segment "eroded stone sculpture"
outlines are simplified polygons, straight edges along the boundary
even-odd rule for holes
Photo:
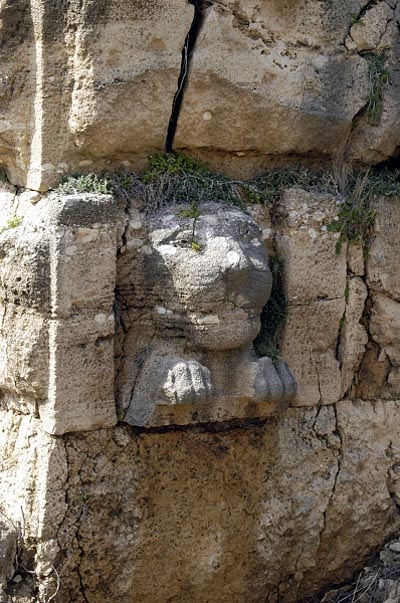
[[[272,280],[265,248],[258,225],[240,209],[212,204],[189,210],[184,206],[169,208],[147,219],[148,243],[145,247],[142,267],[144,287],[154,329],[151,340],[140,360],[141,366],[128,400],[122,400],[125,421],[135,425],[156,425],[215,421],[240,417],[273,414],[283,410],[294,393],[296,385],[286,363],[280,359],[274,364],[270,358],[258,358],[251,343],[259,332],[261,310],[270,295]]]
[[[111,196],[81,195],[58,197],[54,195],[29,211],[20,226],[5,231],[0,237],[0,282],[2,331],[0,345],[0,388],[3,406],[39,417],[46,432],[60,434],[114,426],[119,419],[138,426],[153,426],[218,421],[236,418],[265,416],[282,411],[295,391],[295,382],[285,362],[257,357],[251,345],[260,328],[260,313],[270,294],[271,278],[265,249],[257,224],[240,209],[213,204],[191,210],[187,205],[152,213],[135,209],[133,202],[125,208]]]

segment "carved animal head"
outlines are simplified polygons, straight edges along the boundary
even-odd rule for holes
[[[251,217],[238,208],[216,204],[205,204],[198,207],[175,206],[149,219],[150,248],[145,263],[146,279],[152,291],[153,314],[163,336],[184,336],[198,348],[213,350],[226,350],[248,346],[258,333],[260,326],[260,313],[270,294],[272,279],[268,264],[268,258],[259,227]]]

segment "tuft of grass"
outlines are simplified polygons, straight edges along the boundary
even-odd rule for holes
[[[114,173],[90,174],[67,176],[55,191],[61,194],[96,193],[101,194],[113,194],[126,199],[135,197],[141,199],[150,212],[164,206],[183,204],[197,208],[200,203],[212,202],[239,206],[244,209],[246,203],[272,205],[278,201],[283,190],[294,186],[311,190],[335,192],[334,180],[331,172],[318,173],[307,169],[291,167],[268,170],[262,177],[249,181],[234,179],[212,172],[207,165],[182,153],[159,153],[150,157],[149,168],[139,175],[122,170]]]
[[[199,206],[204,202],[215,202],[245,208],[245,204],[264,204],[272,208],[278,203],[284,190],[295,187],[310,191],[330,193],[344,197],[337,219],[328,227],[330,231],[339,233],[336,250],[339,254],[345,240],[361,242],[366,250],[370,230],[374,220],[374,212],[370,207],[371,199],[381,195],[400,195],[400,171],[378,170],[365,172],[352,170],[351,166],[343,163],[335,163],[332,170],[319,172],[299,167],[267,170],[263,176],[250,181],[235,180],[212,172],[207,165],[182,153],[159,154],[150,157],[149,168],[139,175],[122,170],[112,173],[78,175],[67,177],[55,192],[63,194],[87,193],[112,194],[126,200],[137,198],[150,213],[168,205],[186,205],[187,209],[180,209],[179,215],[193,220],[193,242],[196,221],[200,214]],[[382,66],[383,56],[369,53],[378,58],[378,63]]]
[[[191,249],[198,253],[203,249],[203,245],[197,241],[196,240],[192,240],[190,244]]]
[[[344,191],[344,200],[341,206],[337,219],[327,226],[329,231],[340,233],[336,246],[336,253],[340,254],[344,241],[354,241],[363,245],[365,255],[367,253],[368,241],[375,219],[375,212],[371,207],[371,203],[376,197],[383,196],[400,195],[400,170],[391,171],[385,170],[347,173],[347,184],[342,184]]]
[[[386,66],[386,56],[384,52],[379,53],[373,52],[368,52],[363,55],[368,62],[369,78],[369,87],[366,110],[365,113],[367,119],[370,124],[375,126],[379,125],[383,109],[383,91],[385,87],[389,82],[389,71]]]
[[[183,217],[192,219],[196,220],[200,217],[201,213],[199,209],[198,208],[197,204],[193,203],[191,203],[189,208],[187,209],[182,209],[179,211],[179,215]]]
[[[267,203],[273,205],[279,201],[283,191],[290,188],[296,187],[308,190],[315,190],[335,193],[335,184],[332,172],[326,172],[322,173],[298,167],[287,167],[282,169],[276,169],[268,170],[265,174],[254,181],[252,191],[246,191],[248,197],[248,201],[252,203]]]
[[[349,197],[343,203],[340,209],[337,220],[328,225],[328,230],[332,232],[338,232],[340,235],[336,244],[336,253],[340,255],[344,242],[349,241],[353,241],[362,244],[365,248],[370,230],[374,223],[375,216],[375,212],[362,204],[355,202],[353,198]]]
[[[109,178],[104,175],[100,175],[89,173],[90,174],[73,175],[64,179],[57,189],[60,194],[75,194],[86,193],[107,194],[111,194],[113,191]]]
[[[242,181],[231,179],[223,175],[213,173],[205,164],[182,153],[156,154],[150,158],[150,166],[141,176],[141,180],[145,186],[144,191],[146,204],[150,211],[167,205],[184,204],[196,207],[201,203],[213,202],[244,207],[243,202],[243,192],[245,185]]]
[[[273,283],[270,297],[261,314],[261,330],[254,342],[254,346],[256,351],[259,356],[267,356],[271,358],[273,362],[278,359],[280,338],[287,318],[288,309],[288,305],[284,289],[284,268],[283,261],[276,254],[270,257],[270,266],[273,278]]]
[[[122,170],[112,173],[74,175],[65,178],[55,191],[60,194],[94,193],[101,194],[113,194],[122,198],[127,199],[135,197],[142,200],[144,204],[150,212],[169,205],[186,204],[196,206],[202,202],[213,202],[240,206],[244,208],[244,199],[246,192],[255,189],[254,184],[232,179],[220,174],[215,174],[203,163],[182,153],[159,153],[150,157],[149,168],[139,175]]]
[[[0,234],[1,234],[7,230],[13,229],[16,228],[22,224],[23,218],[17,215],[14,215],[7,221],[5,226],[3,226],[0,230]]]
[[[353,25],[357,24],[364,25],[364,24],[362,16],[357,13],[352,12],[350,16],[350,24]]]

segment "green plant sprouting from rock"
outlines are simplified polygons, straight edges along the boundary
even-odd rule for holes
[[[15,215],[10,218],[2,228],[0,228],[0,234],[1,234],[7,230],[13,229],[16,228],[22,224],[23,218],[17,215]]]
[[[329,226],[329,230],[340,234],[335,248],[339,254],[345,240],[356,241],[365,246],[374,220],[374,211],[370,208],[372,199],[382,195],[400,195],[400,171],[378,170],[354,170],[346,168],[341,174],[335,169],[320,171],[291,166],[266,170],[262,176],[249,181],[234,179],[212,172],[207,165],[182,153],[159,154],[151,156],[148,169],[139,175],[122,170],[98,175],[88,174],[67,177],[57,190],[60,194],[96,193],[101,194],[111,194],[127,200],[139,199],[147,211],[151,212],[168,205],[186,205],[188,209],[182,209],[179,214],[195,221],[201,203],[214,202],[245,208],[246,204],[264,204],[274,208],[278,203],[284,190],[291,188],[298,188],[313,192],[328,193],[340,196],[342,201],[336,220]],[[193,237],[195,251],[202,250]],[[382,56],[374,54],[381,66]]]
[[[369,87],[367,103],[365,114],[367,119],[370,124],[375,126],[379,124],[382,115],[383,107],[383,93],[384,87],[389,83],[389,72],[386,66],[386,57],[385,53],[368,52],[363,55],[368,62],[369,82]]]
[[[372,201],[381,196],[400,196],[400,170],[390,171],[385,169],[377,171],[354,172],[349,175],[346,187],[346,192],[337,217],[328,227],[329,231],[340,233],[336,245],[336,253],[340,254],[344,241],[353,241],[362,245],[366,254],[367,252],[368,239],[375,220],[375,212],[371,205]]]
[[[99,175],[90,173],[88,174],[82,174],[68,177],[58,186],[57,191],[61,194],[83,194],[87,193],[102,194],[113,194],[112,175],[109,176],[105,174]]]
[[[258,185],[256,181],[250,182],[230,178],[226,176],[212,172],[207,165],[182,153],[159,153],[150,157],[148,169],[139,175],[123,170],[99,174],[84,174],[66,177],[55,191],[61,194],[78,194],[82,193],[111,194],[127,199],[137,198],[142,200],[145,207],[151,212],[164,206],[185,204],[190,205],[209,202],[214,202],[244,207],[245,200],[267,203],[268,201],[263,190]]]
[[[200,252],[203,248],[202,244],[195,239],[195,233],[196,225],[197,221],[201,214],[200,210],[197,203],[192,202],[188,208],[183,208],[179,210],[179,215],[184,218],[193,219],[191,237],[189,245],[193,251]]]

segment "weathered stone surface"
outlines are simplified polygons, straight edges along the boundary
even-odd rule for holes
[[[21,225],[6,229],[0,236],[0,273],[2,332],[0,362],[0,385],[5,406],[40,416],[47,431],[58,434],[114,425],[116,421],[114,398],[114,343],[114,319],[113,306],[116,277],[117,223],[123,224],[121,210],[111,197],[99,198],[91,195],[80,197],[51,198],[41,203],[26,214]]]
[[[1,593],[1,589],[5,589],[7,583],[13,576],[16,559],[17,549],[17,532],[11,521],[2,513],[0,515],[0,595]]]
[[[394,15],[394,11],[386,1],[382,0],[374,4],[367,8],[366,12],[355,18],[355,22],[352,26],[350,30],[349,36],[346,40],[346,46],[350,49],[355,49],[359,52],[376,49],[379,45],[387,27],[389,21],[393,19]]]
[[[67,466],[64,445],[62,439],[49,436],[39,428],[39,422],[31,416],[26,416],[1,409],[0,414],[0,457],[1,488],[0,503],[2,512],[12,523],[16,531],[20,546],[19,554],[15,570],[20,569],[23,579],[22,583],[13,585],[16,591],[14,595],[17,601],[30,601],[27,590],[34,588],[38,585],[42,588],[46,584],[47,576],[41,573],[43,567],[39,558],[42,550],[47,550],[46,566],[53,565],[59,552],[58,545],[54,546],[57,528],[60,524],[68,506],[66,498]],[[29,573],[25,572],[24,568],[34,568],[38,579],[37,585],[33,584]],[[56,577],[53,568],[49,578],[51,582]]]
[[[128,1],[115,0],[111,2],[97,2],[95,10],[90,4],[85,12],[78,11],[71,17],[72,23],[78,23],[75,31],[71,28],[69,36],[69,50],[71,77],[73,84],[68,124],[74,141],[84,159],[108,159],[113,156],[123,159],[137,153],[145,155],[164,148],[168,125],[180,70],[182,48],[194,14],[193,6],[183,0]]]
[[[218,421],[236,418],[270,415],[284,410],[295,391],[295,382],[285,362],[280,360],[275,364],[268,358],[257,358],[251,343],[260,329],[260,313],[271,291],[271,275],[260,229],[252,219],[240,209],[216,204],[199,205],[193,216],[182,206],[168,208],[147,219],[148,239],[143,260],[142,273],[136,277],[144,290],[150,328],[143,319],[143,310],[135,317],[122,315],[125,339],[133,331],[128,347],[123,344],[123,373],[117,377],[118,402],[125,420],[132,425],[151,426]],[[122,298],[121,305],[134,307],[138,301],[132,291],[128,300],[125,291],[129,289],[128,283],[118,279],[117,299]],[[123,265],[139,265],[132,253],[120,260]],[[135,376],[131,390],[126,388],[125,377],[129,372]],[[127,248],[135,249],[129,234],[125,238]],[[153,332],[144,348],[145,334]],[[132,230],[133,241],[137,240],[137,231]],[[132,279],[131,270],[127,269],[127,278]]]
[[[348,268],[351,273],[355,276],[364,276],[365,270],[365,265],[364,250],[362,245],[356,242],[350,242],[348,245],[347,260]]]
[[[136,168],[143,164],[148,153],[163,149],[181,64],[181,51],[193,17],[193,7],[183,0],[153,0],[148,2],[121,0],[90,2],[71,1],[67,6],[58,0],[51,2],[40,0],[10,2],[6,0],[0,7],[2,50],[0,145],[0,161],[7,169],[12,181],[36,189],[46,189],[65,173],[88,169],[99,169],[131,160]]]
[[[381,351],[381,356],[387,356],[390,362],[390,370],[387,376],[387,385],[392,396],[397,396],[400,392],[400,376],[399,372],[400,364],[400,303],[382,294],[378,293],[373,295],[373,301],[370,328],[372,337],[379,344]]]
[[[367,164],[373,164],[384,161],[397,154],[400,143],[400,126],[399,122],[400,108],[399,100],[400,96],[400,77],[398,69],[399,54],[398,35],[398,25],[400,18],[400,5],[396,3],[386,3],[382,1],[371,7],[367,14],[372,13],[388,12],[384,5],[389,4],[395,15],[389,21],[385,18],[377,24],[376,28],[368,28],[368,35],[376,41],[384,27],[384,32],[377,47],[373,52],[384,57],[383,65],[384,75],[381,68],[377,70],[373,66],[370,76],[370,83],[371,91],[369,95],[377,105],[375,118],[371,120],[366,111],[361,111],[356,121],[348,142],[346,153],[349,160],[361,161]],[[385,75],[380,85],[377,85],[377,79]],[[363,26],[361,24],[358,31],[363,35],[362,30]],[[371,89],[375,86],[375,90]]]
[[[398,235],[398,225],[400,222],[400,204],[398,199],[394,197],[382,197],[375,203],[374,207],[376,214],[374,231],[369,248],[369,252],[367,260],[367,278],[368,286],[372,289],[388,295],[395,299],[400,300],[400,270],[398,260],[400,252],[400,243]]]
[[[247,0],[239,3],[225,0],[208,9],[192,62],[192,68],[177,131],[176,148],[207,149],[214,161],[219,150],[241,155],[240,162],[246,162],[245,154],[253,155],[302,154],[311,152],[326,155],[333,154],[343,146],[350,131],[352,119],[364,105],[368,90],[367,63],[362,57],[343,52],[343,42],[355,3],[348,2],[332,5],[324,9],[319,2],[271,2],[261,5],[253,0]]]
[[[281,351],[284,358],[288,360],[298,383],[298,392],[294,403],[300,405],[311,405],[336,402],[340,397],[340,370],[336,352],[341,320],[345,311],[346,267],[346,245],[338,256],[335,247],[338,235],[327,230],[328,225],[337,218],[337,199],[333,196],[306,192],[299,189],[293,189],[284,193],[279,211],[284,215],[282,223],[278,227],[276,238],[276,247],[279,257],[284,261],[284,277],[288,308],[288,315],[282,339]]]
[[[241,209],[214,204],[199,206],[194,217],[186,207],[176,207],[147,216],[128,205],[124,208],[110,196],[82,195],[60,197],[52,195],[27,212],[23,220],[5,228],[1,235],[0,284],[2,295],[2,338],[0,348],[0,385],[6,407],[40,416],[44,430],[57,435],[111,426],[116,423],[115,390],[120,417],[132,425],[151,426],[219,421],[235,418],[267,416],[285,410],[297,385],[286,363],[256,356],[252,343],[260,328],[260,315],[271,289],[271,275],[259,226]],[[115,337],[115,318],[119,329]]]
[[[393,499],[393,488],[389,478],[398,461],[399,426],[396,418],[399,412],[399,402],[383,402],[369,403],[344,401],[337,404],[337,430],[341,439],[341,452],[338,462],[338,473],[330,504],[325,514],[325,527],[321,535],[319,554],[325,560],[326,580],[334,584],[343,566],[336,551],[340,550],[347,557],[346,566],[349,559],[363,559],[362,548],[369,544],[372,548],[376,547],[376,535],[389,529],[395,535],[399,530],[399,519]],[[357,537],[356,533],[362,524],[370,526],[362,537]],[[318,575],[318,566],[313,569],[314,575]],[[305,581],[311,577],[305,573]],[[351,572],[344,570],[350,578]]]
[[[297,155],[327,158],[345,151],[350,159],[377,163],[395,154],[400,141],[399,124],[398,28],[400,5],[382,0],[369,6],[359,0],[347,0],[329,5],[313,1],[280,2],[272,1],[261,6],[254,0],[224,0],[205,9],[205,18],[194,51],[177,132],[176,148],[186,148],[208,157],[214,165],[232,172],[255,172],[274,159]],[[14,183],[45,191],[67,173],[130,165],[136,169],[143,167],[149,154],[163,149],[181,68],[182,51],[193,20],[194,6],[184,0],[152,0],[148,2],[122,0],[64,3],[59,0],[3,0],[0,10],[2,40],[0,86],[1,107],[0,132],[0,161]],[[371,126],[363,116],[370,86],[366,53],[386,51],[390,76],[384,92],[380,124]],[[357,127],[350,129],[356,117]]]
[[[342,378],[341,397],[345,396],[352,384],[357,372],[368,341],[368,335],[364,326],[360,323],[364,310],[365,304],[368,294],[367,288],[363,280],[357,276],[349,279],[347,287],[346,302],[346,308],[340,334],[340,341],[338,351],[338,356]]]
[[[20,520],[20,504],[25,516],[25,559],[37,555],[33,566],[41,592],[53,593],[56,582],[52,564],[62,577],[58,598],[61,603],[90,601],[128,603],[133,597],[151,603],[164,603],[167,599],[204,603],[213,599],[222,603],[274,600],[279,589],[281,601],[291,603],[331,582],[340,582],[354,571],[349,558],[361,565],[370,552],[400,528],[394,497],[397,486],[392,477],[399,463],[399,403],[345,402],[330,407],[290,409],[286,414],[261,424],[227,430],[185,430],[162,433],[139,433],[125,426],[56,438],[40,432],[39,421],[9,413],[1,413],[0,464],[3,478],[0,499],[11,520]]]

